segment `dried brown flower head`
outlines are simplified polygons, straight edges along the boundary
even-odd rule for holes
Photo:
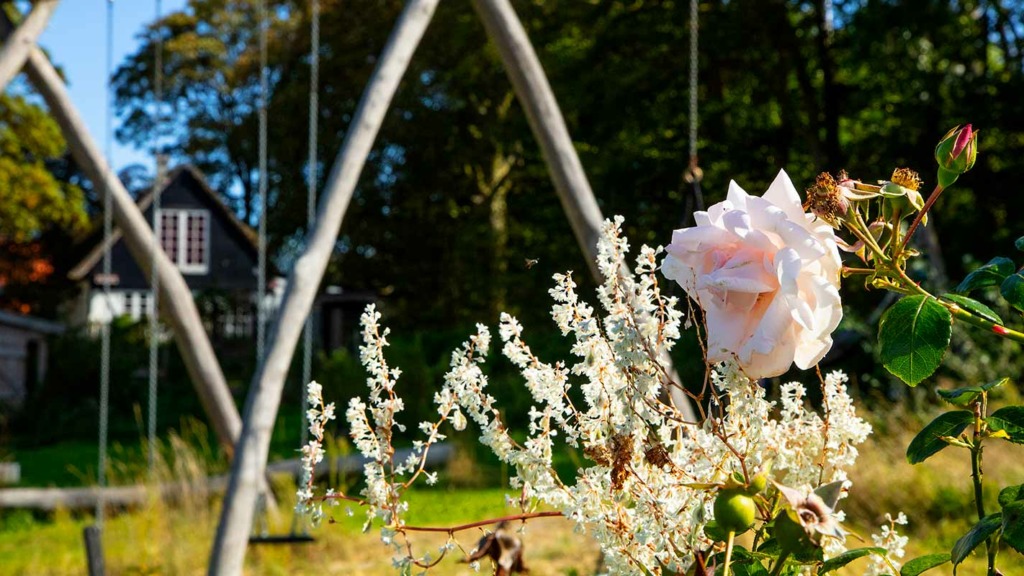
[[[671,459],[667,450],[661,442],[656,441],[646,448],[644,455],[647,462],[653,466],[660,468],[671,463]]]
[[[623,486],[628,474],[628,466],[632,457],[633,445],[633,436],[620,434],[612,437],[612,467],[611,474],[612,488],[619,491]]]
[[[602,466],[611,466],[612,462],[611,453],[607,445],[604,444],[586,445],[583,450],[585,455],[596,463]]]
[[[825,171],[817,176],[815,184],[806,189],[806,199],[803,207],[805,211],[809,211],[829,224],[834,227],[838,227],[839,222],[849,209],[849,202],[844,196],[833,176]],[[842,172],[841,177],[845,177],[845,172]]]
[[[911,169],[907,168],[897,168],[893,173],[890,181],[910,190],[919,191],[922,184],[922,181],[918,173]]]
[[[495,566],[495,576],[507,576],[529,572],[523,561],[523,541],[509,526],[508,521],[502,521],[496,525],[495,530],[481,538],[475,550],[468,558],[467,562],[474,562],[486,556],[490,557]]]

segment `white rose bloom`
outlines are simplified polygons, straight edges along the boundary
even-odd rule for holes
[[[751,196],[731,181],[726,200],[694,214],[696,226],[675,231],[661,268],[666,277],[679,283],[704,311],[707,327],[707,350],[709,363],[735,358],[746,374],[753,378],[776,376],[786,372],[792,363],[804,370],[816,364],[832,346],[831,334],[843,315],[838,291],[841,263],[833,230],[828,224],[803,211],[797,190],[783,170],[762,197]]]

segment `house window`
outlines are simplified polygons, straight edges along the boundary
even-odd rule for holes
[[[149,316],[152,311],[152,302],[149,291],[123,291],[124,307],[124,313],[135,321],[139,321]]]
[[[160,214],[161,230],[160,234],[161,244],[165,252],[183,273],[204,274],[208,271],[209,261],[209,244],[210,222],[209,211],[201,210],[163,209]]]
[[[232,337],[244,337],[251,336],[253,332],[253,316],[251,308],[247,305],[240,305],[228,310],[224,315],[222,319],[222,329],[225,336]]]

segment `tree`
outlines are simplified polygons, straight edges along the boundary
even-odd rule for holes
[[[46,111],[22,95],[0,93],[0,308],[14,309],[27,313],[40,304],[38,288],[53,273],[52,252],[54,247],[47,240],[81,232],[86,224],[85,199],[80,187],[55,177],[53,168],[61,162],[66,152],[65,142],[56,124]]]
[[[811,182],[818,171],[846,168],[856,175],[883,177],[894,167],[877,165],[882,158],[896,158],[929,177],[933,161],[920,153],[919,141],[935,139],[954,123],[971,120],[983,129],[984,161],[965,186],[1008,189],[1021,179],[1022,62],[1021,4],[1008,2],[835,2],[831,18],[821,0],[778,0],[749,4],[713,0],[700,2],[700,158],[708,202],[722,199],[732,178],[754,193],[784,167],[798,184]],[[388,294],[389,309],[417,324],[450,325],[490,317],[498,307],[542,316],[545,280],[555,270],[586,270],[549,183],[544,163],[497,57],[468,5],[443,2],[395,100],[345,222],[328,282]],[[516,4],[547,71],[604,212],[626,215],[628,235],[636,241],[660,244],[683,221],[686,191],[680,180],[688,160],[688,4],[663,0],[588,3],[552,0]],[[177,157],[200,165],[229,199],[242,190],[242,215],[250,215],[255,176],[256,31],[252,0],[191,0],[188,8],[153,27],[165,40],[171,124],[164,140]],[[306,134],[308,88],[309,12],[305,2],[275,2],[270,38],[270,245],[283,260],[300,248],[305,226]],[[395,0],[356,3],[323,0],[319,180],[339,146],[356,101],[402,3]],[[118,107],[127,122],[121,137],[145,147],[149,141],[151,36],[117,73]],[[958,223],[983,232],[985,246],[1008,239],[987,232],[987,222],[1004,220],[1024,208],[1016,197],[997,196],[979,203],[972,188],[960,188],[941,202],[959,208]],[[973,234],[947,235],[951,255],[983,249]]]

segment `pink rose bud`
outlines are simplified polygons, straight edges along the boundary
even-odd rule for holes
[[[948,132],[940,141],[935,150],[935,156],[939,166],[939,184],[944,188],[954,183],[959,176],[972,168],[976,161],[978,132],[974,131],[969,123],[961,127],[957,127]]]
[[[952,153],[952,157],[959,157],[972,139],[972,128],[971,124],[967,124],[958,134],[954,146]]]

